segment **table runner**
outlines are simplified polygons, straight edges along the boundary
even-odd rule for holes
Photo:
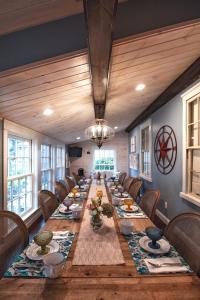
[[[76,247],[72,264],[75,265],[117,265],[125,263],[120,245],[115,227],[113,218],[108,218],[104,216],[103,221],[104,225],[98,232],[94,232],[90,223],[90,216],[89,211],[86,207],[84,214],[83,219],[80,230]],[[109,202],[107,196],[106,189],[103,183],[97,185],[93,180],[90,190],[87,202],[89,205],[91,197],[95,198],[97,189],[103,191],[103,195],[102,202]]]

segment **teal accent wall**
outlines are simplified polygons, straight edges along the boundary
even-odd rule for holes
[[[159,189],[161,193],[161,199],[158,208],[164,215],[170,219],[179,214],[185,212],[200,212],[200,207],[196,206],[184,199],[180,198],[179,194],[182,190],[182,165],[183,151],[182,146],[183,138],[182,140],[183,130],[182,121],[183,115],[183,107],[182,100],[180,95],[178,95],[165,105],[163,106],[149,117],[152,122],[152,183],[144,180],[144,184],[143,189],[154,188]],[[164,175],[159,172],[156,165],[154,157],[154,143],[158,130],[164,125],[168,125],[172,127],[175,133],[177,140],[177,158],[175,166],[171,173]],[[138,126],[134,129],[133,129],[129,136],[129,143],[132,135],[136,135],[136,152],[139,153],[140,151],[140,126]],[[138,176],[140,172],[129,168],[130,175],[134,176]],[[165,200],[167,203],[168,208],[165,210]]]

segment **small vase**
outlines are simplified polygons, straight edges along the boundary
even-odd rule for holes
[[[102,217],[101,219],[100,215],[96,214],[98,215],[91,216],[91,222],[90,222],[92,226],[94,231],[98,231],[102,226],[103,224]]]

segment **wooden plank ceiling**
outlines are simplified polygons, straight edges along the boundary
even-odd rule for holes
[[[75,142],[78,135],[84,140],[84,129],[94,121],[93,101],[91,95],[91,86],[87,55],[86,51],[76,55],[65,56],[50,60],[24,68],[24,67],[0,74],[0,112],[3,117],[54,137],[67,143]],[[106,118],[111,126],[119,126],[118,130],[124,129],[151,103],[186,69],[199,57],[200,41],[200,22],[192,25],[184,26],[177,29],[167,30],[141,37],[127,39],[123,41],[116,41],[113,47],[110,80],[107,99]],[[43,116],[42,112],[46,107],[54,108],[54,115],[47,117]],[[146,88],[141,92],[135,91],[135,86],[141,82],[146,84]]]

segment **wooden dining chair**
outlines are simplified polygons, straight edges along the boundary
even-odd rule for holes
[[[119,177],[119,182],[122,186],[126,177],[126,172],[122,172]]]
[[[59,181],[56,181],[55,184],[55,194],[57,199],[59,203],[62,203],[69,193],[69,191],[63,183]]]
[[[124,181],[123,186],[123,187],[125,190],[125,191],[129,192],[130,187],[133,182],[134,178],[130,176],[127,176]]]
[[[39,191],[39,204],[41,208],[43,217],[46,222],[58,206],[58,201],[55,194],[54,194],[50,191],[46,190],[43,190]]]
[[[5,211],[0,211],[0,278],[2,277],[4,273],[8,268],[9,266],[15,259],[24,249],[28,244],[29,242],[29,236],[27,228],[21,217],[14,213],[15,212]]]
[[[139,197],[141,187],[142,185],[142,180],[138,178],[135,178],[132,183],[129,190],[129,193],[134,200],[137,200],[138,195]]]
[[[165,229],[164,234],[169,241],[176,249],[183,258],[185,259],[195,273],[196,272],[200,277],[200,214],[196,213],[184,213],[177,216],[170,221]]]
[[[70,191],[74,188],[75,184],[75,183],[69,176],[65,176],[64,180],[68,186],[69,187],[69,191]]]
[[[144,194],[141,198],[139,205],[141,208],[152,221],[153,222],[154,222],[155,216],[156,208],[160,199],[160,191],[158,190],[146,190]]]
[[[72,172],[72,174],[74,178],[76,184],[78,184],[78,183],[81,179],[81,177],[74,172]]]

